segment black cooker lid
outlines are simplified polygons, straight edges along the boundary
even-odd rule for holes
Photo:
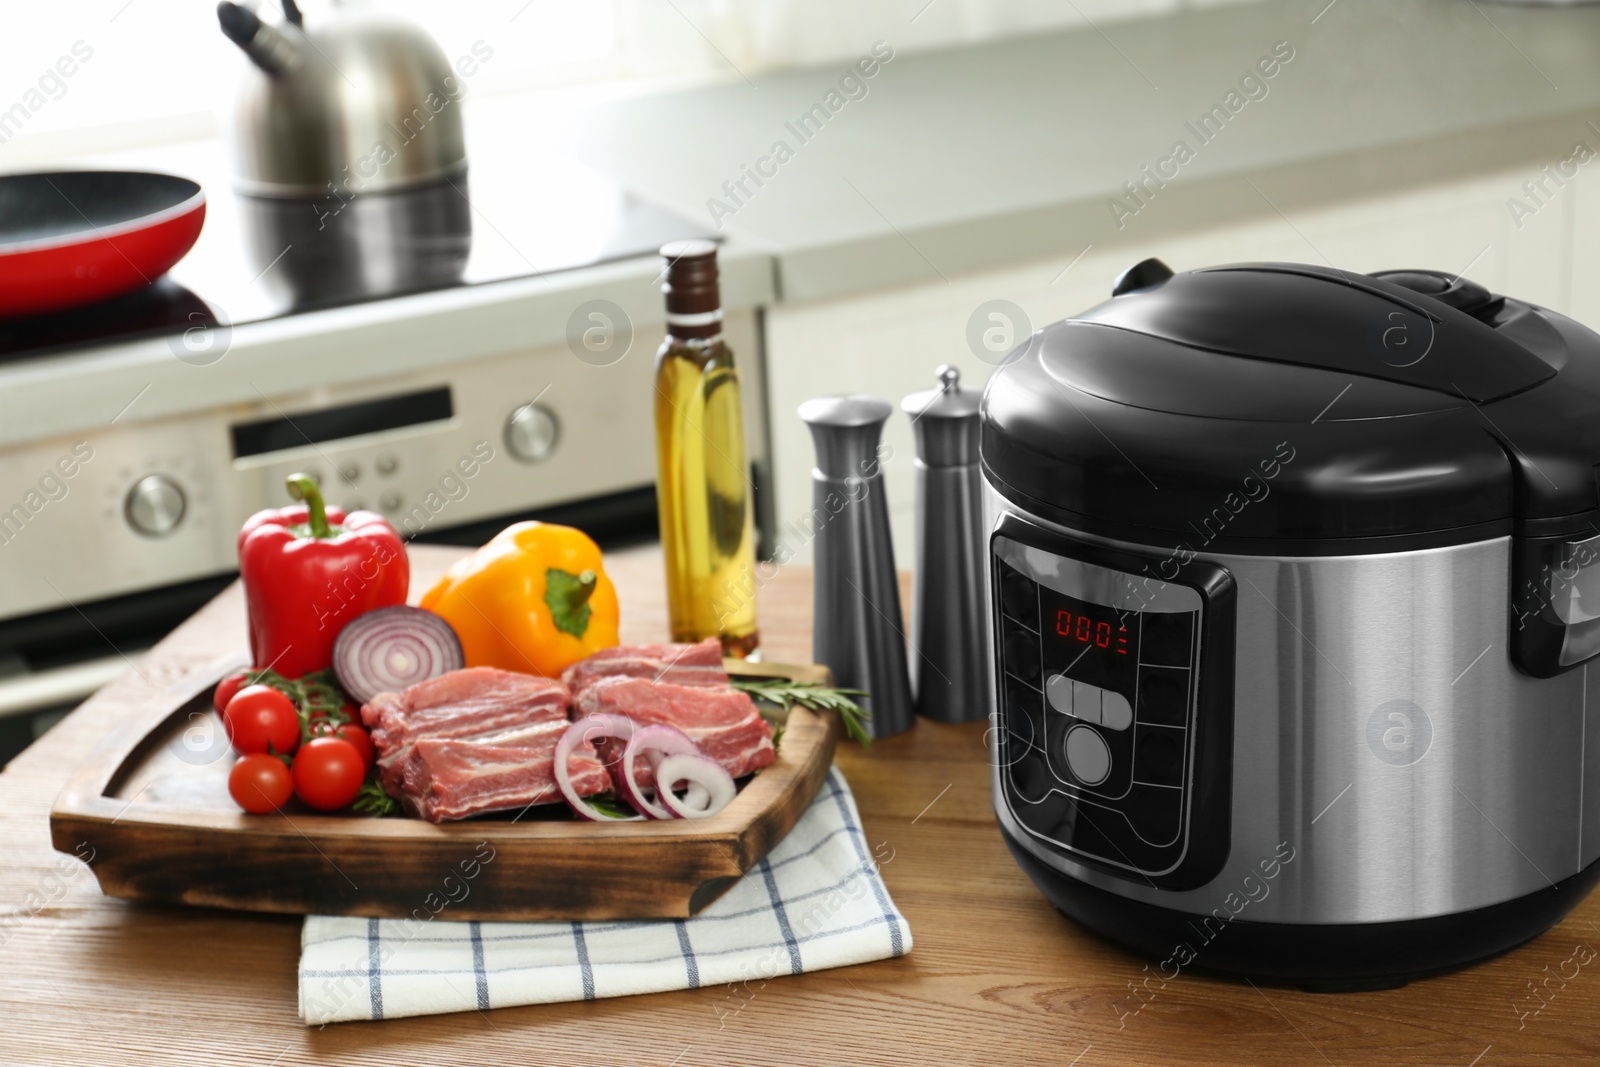
[[[985,393],[982,458],[990,478],[1017,504],[1074,527],[1121,537],[1224,550],[1267,551],[1260,541],[1288,541],[1299,552],[1350,550],[1328,546],[1350,538],[1399,539],[1412,544],[1460,542],[1507,531],[1517,519],[1578,531],[1597,519],[1594,464],[1600,461],[1600,337],[1564,317],[1441,272],[1410,270],[1364,275],[1300,264],[1247,264],[1176,273],[1149,259],[1122,275],[1109,302],[1038,332],[995,373]]]

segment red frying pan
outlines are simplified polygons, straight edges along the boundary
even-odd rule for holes
[[[0,176],[0,317],[30,315],[73,307],[113,297],[155,281],[189,251],[200,233],[205,214],[205,196],[198,183],[174,176],[145,172],[77,171]]]

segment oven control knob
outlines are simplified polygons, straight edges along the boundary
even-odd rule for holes
[[[1108,745],[1099,732],[1088,726],[1076,725],[1067,732],[1065,740],[1065,752],[1067,764],[1073,775],[1086,785],[1095,786],[1105,781],[1109,776],[1111,768],[1111,754]]]
[[[538,463],[547,460],[555,450],[559,435],[559,426],[553,412],[541,405],[530,402],[514,410],[507,420],[504,436],[507,447],[516,458],[527,463]]]
[[[185,515],[187,503],[184,491],[173,479],[155,473],[142,478],[131,487],[124,501],[124,515],[130,526],[139,534],[150,537],[165,537],[177,528]]]

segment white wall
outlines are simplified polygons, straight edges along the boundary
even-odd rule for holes
[[[584,84],[599,92],[646,92],[687,81],[734,80],[764,71],[854,58],[880,37],[909,53],[1061,28],[1094,26],[1240,0],[903,0],[477,0],[453,4],[430,0],[351,0],[336,6],[378,9],[411,19],[433,34],[451,61],[470,53],[475,43],[493,51],[466,86],[473,97]],[[70,3],[9,3],[0,42],[0,114],[21,106],[21,122],[0,128],[0,172],[43,167],[70,157],[214,135],[221,129],[246,62],[218,28],[214,0],[74,0]],[[309,27],[333,18],[334,0],[300,0]],[[270,22],[282,21],[278,0],[243,0]],[[53,73],[63,60],[71,75]]]

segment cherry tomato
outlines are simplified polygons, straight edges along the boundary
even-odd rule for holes
[[[298,714],[292,701],[280,691],[264,685],[251,685],[240,689],[229,701],[223,714],[224,727],[234,748],[242,754],[264,753],[271,749],[272,753],[282,755],[293,751],[300,739],[300,726]]]
[[[247,813],[264,814],[278,810],[292,796],[293,786],[290,770],[276,757],[258,753],[243,756],[234,765],[229,774],[229,792],[236,803]]]
[[[354,801],[359,792],[366,773],[366,767],[359,750],[347,740],[334,736],[321,736],[313,738],[301,747],[294,760],[291,773],[296,794],[311,807],[326,811],[344,808]]]
[[[213,699],[214,708],[220,714],[224,712],[229,701],[245,683],[248,672],[241,670],[225,676],[218,684],[215,689]]]
[[[374,761],[375,755],[374,747],[367,730],[353,722],[336,725],[326,719],[313,722],[310,731],[313,737],[322,736],[336,736],[352,744],[362,756],[364,766],[370,768]]]

